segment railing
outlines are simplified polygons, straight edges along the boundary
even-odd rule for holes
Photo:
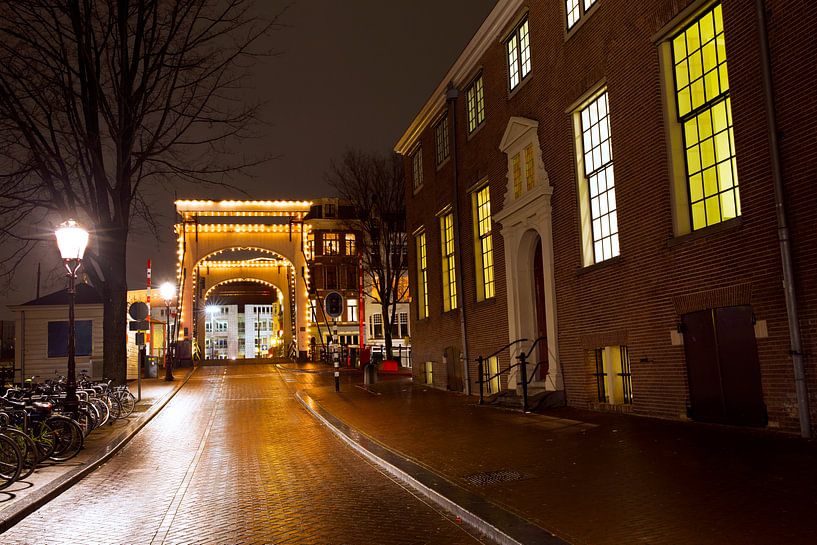
[[[528,351],[523,351],[516,357],[519,361],[505,369],[501,369],[496,373],[488,377],[484,376],[484,368],[485,362],[496,356],[515,345],[520,343],[527,342],[527,338],[518,339],[508,344],[486,357],[481,355],[477,358],[478,376],[478,381],[480,390],[479,397],[479,404],[484,404],[484,384],[504,374],[509,374],[511,370],[518,367],[520,374],[520,382],[522,387],[523,407],[523,412],[528,412],[528,386],[535,376],[537,371],[543,362],[537,362],[529,378],[527,372],[527,361],[537,345],[547,337],[542,336],[533,341]]]

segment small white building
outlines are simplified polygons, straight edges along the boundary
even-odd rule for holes
[[[38,381],[67,375],[68,337],[68,293],[65,289],[19,305],[10,305],[9,309],[15,313],[15,382],[21,382],[26,378],[37,377]],[[76,369],[77,375],[84,372],[96,380],[102,378],[103,347],[103,299],[96,289],[84,283],[76,285],[75,312],[75,323]],[[135,375],[135,369],[128,368],[128,376]]]
[[[238,359],[240,346],[239,339],[240,323],[238,305],[231,305],[208,305],[206,309],[205,328],[205,351],[204,358],[209,359]]]

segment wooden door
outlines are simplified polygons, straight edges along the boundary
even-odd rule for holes
[[[546,336],[547,332],[546,311],[546,302],[544,282],[543,257],[541,239],[538,239],[535,253],[533,267],[533,279],[535,292],[536,334],[536,339],[542,338],[533,354],[537,354],[537,358],[534,363],[540,363],[537,378],[543,381],[546,377],[548,372],[548,348]]]
[[[690,396],[690,416],[695,420],[738,425],[762,426],[766,424],[766,410],[763,401],[759,364],[752,320],[752,311],[750,306],[738,306],[712,309],[687,314],[682,317],[685,350]]]

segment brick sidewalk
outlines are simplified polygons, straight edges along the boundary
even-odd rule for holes
[[[476,405],[476,399],[418,386],[405,379],[383,381],[364,391],[360,377],[346,376],[339,395],[329,386],[330,375],[324,375],[312,386],[306,386],[309,395],[329,413],[403,457],[416,462],[465,489],[548,530],[570,543],[597,545],[629,543],[672,544],[678,543],[723,544],[817,544],[817,445],[777,434],[568,409],[551,410],[546,414],[527,415]],[[480,479],[516,478],[480,485]]]
[[[173,382],[165,382],[163,377],[155,379],[142,379],[141,401],[137,403],[131,416],[95,430],[86,438],[84,447],[77,456],[63,463],[43,462],[27,480],[15,482],[7,488],[0,490],[0,533],[29,513],[55,496],[62,490],[85,476],[122,441],[127,441],[146,420],[150,418],[174,390],[181,387],[189,370],[179,368]],[[137,396],[137,381],[131,381],[128,385],[133,395]]]

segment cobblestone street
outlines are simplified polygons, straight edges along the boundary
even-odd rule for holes
[[[348,544],[419,543],[462,544],[482,542],[451,519],[419,499],[352,452],[308,414],[293,397],[294,382],[314,379],[308,374],[282,374],[272,365],[243,365],[231,367],[201,367],[167,406],[111,461],[3,535],[2,544],[184,544],[293,543]]]

